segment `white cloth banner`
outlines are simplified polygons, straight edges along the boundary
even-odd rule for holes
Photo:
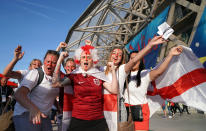
[[[206,111],[206,70],[192,51],[191,48],[185,47],[183,45],[183,53],[178,56],[174,56],[167,69],[162,75],[158,77],[155,81],[156,86],[152,86],[147,90],[149,90],[148,95],[148,101],[150,109],[150,116],[152,116],[161,106],[164,102],[164,99],[168,99],[170,101],[175,102],[179,102],[187,105],[188,106],[196,108],[203,111]],[[157,68],[160,64],[159,64],[155,67]],[[149,92],[152,90],[154,92]]]

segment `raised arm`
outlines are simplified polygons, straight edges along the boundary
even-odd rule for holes
[[[169,64],[172,59],[173,56],[180,55],[182,52],[183,48],[180,46],[176,46],[178,47],[173,47],[170,51],[168,55],[165,59],[163,63],[156,69],[151,71],[150,74],[150,78],[152,82],[154,80],[163,73],[167,68]]]
[[[58,50],[58,52],[62,49],[66,48],[67,47],[67,43],[63,42],[60,42],[60,43],[56,49],[57,52]]]
[[[60,72],[61,64],[63,61],[68,55],[68,53],[66,52],[61,52],[60,56],[57,62],[57,64],[54,71],[52,82],[52,87],[56,88],[61,87],[63,87],[65,85],[70,84],[70,80],[67,78],[62,81],[61,82],[60,76]]]
[[[24,53],[24,52],[21,51],[22,48],[19,44],[18,46],[15,50],[14,53],[14,57],[10,63],[6,66],[3,72],[3,74],[4,76],[20,80],[22,77],[21,72],[19,71],[13,71],[13,69],[17,62],[23,57]]]
[[[128,73],[129,73],[134,65],[145,56],[150,49],[155,45],[161,44],[167,41],[163,39],[162,36],[155,36],[147,45],[147,46],[140,51],[138,53],[135,58],[131,60],[127,63],[126,62],[125,68],[125,72]]]
[[[112,83],[104,82],[103,85],[108,91],[114,94],[117,94],[118,90],[118,82],[116,74],[116,66],[113,65],[115,64],[111,62],[107,64],[109,64],[110,67],[111,65],[112,75]]]

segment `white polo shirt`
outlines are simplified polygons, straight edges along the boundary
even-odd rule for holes
[[[49,115],[49,113],[51,109],[53,104],[56,97],[59,93],[59,88],[52,88],[52,77],[47,75],[44,73],[44,77],[41,83],[36,87],[34,86],[36,85],[39,77],[38,71],[35,69],[30,71],[29,71],[22,80],[20,84],[22,86],[27,87],[30,91],[32,90],[32,92],[29,93],[28,96],[28,97],[40,110],[40,111],[46,115]],[[23,107],[18,103],[15,106],[14,112],[14,116],[16,115],[20,115],[28,110]],[[44,66],[42,66],[43,72],[44,72]],[[35,87],[34,91],[33,88]]]
[[[151,81],[150,79],[150,75],[149,74],[150,70],[142,70],[141,73],[141,85],[138,87],[137,88],[136,81],[136,76],[138,71],[131,72],[130,79],[130,81],[128,85],[129,88],[130,102],[131,105],[135,105],[146,104],[147,102],[146,93],[147,95],[147,90]],[[125,99],[125,103],[129,103],[128,98],[128,92],[126,88],[124,95]]]

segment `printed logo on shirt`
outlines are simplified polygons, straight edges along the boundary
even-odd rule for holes
[[[99,86],[100,84],[100,83],[99,79],[93,79],[94,83],[94,84]]]
[[[83,80],[82,82],[80,81],[79,80],[78,84],[83,84],[84,82]]]

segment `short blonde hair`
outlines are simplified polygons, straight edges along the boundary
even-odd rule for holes
[[[42,63],[40,59],[33,59],[30,63],[29,67],[30,66],[31,66],[34,61],[39,61],[41,64],[42,66]]]

